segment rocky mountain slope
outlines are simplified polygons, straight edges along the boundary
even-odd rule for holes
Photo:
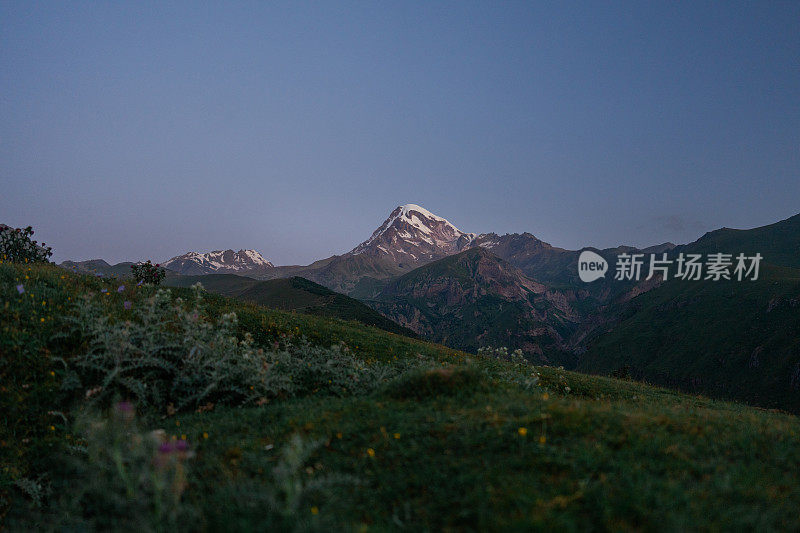
[[[563,364],[571,358],[567,341],[579,323],[579,316],[571,306],[570,296],[548,290],[546,286],[527,277],[518,269],[482,248],[476,247],[428,264],[390,282],[370,305],[392,319],[431,340],[473,351],[482,346],[509,346],[522,349],[539,362]]]

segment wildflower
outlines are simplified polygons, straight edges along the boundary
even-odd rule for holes
[[[106,288],[102,288],[101,291],[103,293],[107,293],[107,289]]]
[[[137,286],[141,286],[143,284],[144,280],[139,280],[139,283],[138,281]]]
[[[203,439],[207,439],[209,438],[209,434],[206,432],[204,432],[203,435]]]
[[[20,284],[16,286],[16,288],[19,294],[23,294],[25,291],[23,284]]]
[[[539,443],[541,444],[545,444],[546,442],[546,437],[545,435],[541,435],[539,439]]]
[[[528,431],[526,427],[522,427],[518,428],[518,434],[523,437],[527,435],[527,431]]]
[[[375,453],[374,449],[370,448],[368,448],[367,451],[368,456],[372,458],[374,458],[375,457]]]
[[[174,449],[173,445],[171,442],[167,441],[160,444],[158,450],[159,453],[164,455],[172,453]]]
[[[50,431],[55,431],[56,428],[54,427],[56,426],[50,425],[49,427]]]
[[[542,399],[546,401],[547,400],[549,399],[549,395],[546,393],[545,392],[542,396]]]
[[[394,433],[394,439],[400,439],[400,433]]]
[[[55,372],[54,371],[50,371],[50,376],[53,377],[55,376]]]
[[[43,316],[41,319],[40,317],[40,322],[43,323],[45,322],[45,318]]]
[[[180,452],[184,452],[188,449],[188,445],[187,441],[183,438],[175,443],[175,449]],[[184,437],[186,436],[181,436]]]
[[[128,310],[131,309],[131,302],[126,300],[126,301],[123,302],[123,305],[124,309]]]
[[[337,434],[337,439],[342,439],[342,434],[343,433],[339,432]]]
[[[120,285],[117,290],[118,293],[122,293],[125,289],[125,287],[124,285]]]
[[[313,515],[317,515],[319,512],[319,510],[317,506],[312,506],[310,510]]]

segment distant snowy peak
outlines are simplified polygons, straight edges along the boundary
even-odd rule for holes
[[[214,251],[205,253],[191,252],[175,257],[165,262],[163,266],[180,274],[193,275],[213,273],[228,273],[273,268],[273,264],[265,259],[260,253],[254,250],[240,250],[236,252],[230,250]]]
[[[407,204],[396,208],[368,240],[362,243],[350,252],[353,255],[366,254],[392,256],[396,261],[414,263],[434,260],[462,250],[469,246],[476,237],[475,233],[465,233],[448,221],[415,204]]]

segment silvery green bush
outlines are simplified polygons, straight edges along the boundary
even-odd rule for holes
[[[482,347],[478,349],[478,355],[509,362],[511,364],[503,366],[499,372],[497,377],[504,381],[516,384],[526,390],[532,390],[538,388],[540,384],[540,374],[525,356],[521,349],[516,349],[509,354],[507,347]]]
[[[151,296],[125,305],[130,308],[126,319],[114,319],[103,309],[96,296],[87,296],[76,305],[76,313],[72,320],[73,331],[82,339],[83,349],[67,362],[71,372],[66,384],[73,389],[81,388],[84,396],[92,402],[108,403],[115,398],[131,399],[143,408],[184,410],[217,403],[232,405],[260,404],[275,399],[317,393],[343,396],[368,393],[417,362],[390,365],[378,362],[368,363],[356,357],[343,344],[326,347],[313,346],[301,339],[281,349],[265,349],[255,345],[250,334],[237,338],[237,318],[235,313],[225,314],[215,321],[204,316],[202,308],[202,286],[194,286],[192,301],[173,298],[170,290],[160,289]]]

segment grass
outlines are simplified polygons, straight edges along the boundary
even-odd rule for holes
[[[800,421],[792,415],[693,396],[634,382],[573,373],[550,367],[539,367],[540,385],[530,388],[506,378],[517,371],[510,363],[482,358],[355,323],[273,310],[211,294],[204,299],[209,318],[235,310],[241,331],[251,333],[259,346],[302,335],[320,346],[343,342],[366,361],[401,362],[426,357],[441,369],[414,370],[366,395],[338,397],[313,393],[252,407],[222,407],[165,416],[163,408],[139,413],[143,425],[189,442],[194,456],[187,464],[183,504],[199,513],[189,530],[270,530],[262,495],[275,483],[272,473],[281,465],[281,454],[299,434],[306,442],[320,442],[288,484],[307,485],[332,474],[343,478],[332,492],[308,493],[287,523],[318,530],[674,530],[791,530],[800,528],[800,486],[795,469],[800,459]],[[42,512],[27,510],[19,486],[21,480],[35,480],[46,471],[53,485],[68,491],[72,478],[59,475],[61,458],[76,441],[71,420],[84,401],[82,395],[66,399],[61,389],[66,373],[54,355],[69,360],[81,341],[64,334],[63,320],[75,298],[92,291],[110,317],[124,317],[123,301],[146,297],[153,289],[133,287],[128,283],[74,275],[51,266],[0,265],[0,354],[1,462],[0,513],[9,528],[36,528]],[[17,284],[25,285],[25,294],[18,295]],[[64,411],[66,421],[53,412]]]

